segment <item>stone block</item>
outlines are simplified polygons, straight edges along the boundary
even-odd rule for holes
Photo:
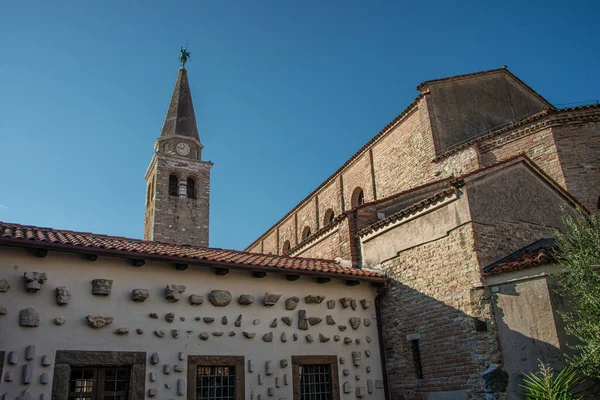
[[[60,286],[56,288],[56,300],[58,305],[68,305],[71,299],[71,293],[69,288],[65,286]]]
[[[299,297],[293,296],[294,297],[289,297],[285,302],[285,309],[288,310],[295,310],[295,309],[299,303],[300,300]]]
[[[222,307],[226,306],[231,302],[232,298],[231,294],[229,291],[223,290],[212,290],[209,294],[209,300],[214,306],[218,307]]]
[[[25,327],[38,327],[40,323],[40,317],[37,311],[31,307],[20,311],[19,318],[19,325]]]
[[[149,290],[147,289],[133,289],[131,295],[132,300],[136,302],[142,302],[146,300],[149,296]]]
[[[113,280],[107,279],[96,279],[92,280],[92,294],[94,295],[107,296],[111,294]]]
[[[266,292],[264,296],[264,306],[269,307],[273,306],[278,302],[282,295],[281,293],[270,293]]]

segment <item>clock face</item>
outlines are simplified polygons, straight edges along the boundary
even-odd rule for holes
[[[186,143],[181,142],[183,143],[178,143],[176,147],[176,150],[179,155],[186,156],[190,153],[191,150],[189,145]]]

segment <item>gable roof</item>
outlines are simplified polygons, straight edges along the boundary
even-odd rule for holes
[[[538,240],[523,248],[483,268],[483,272],[487,275],[492,275],[529,268],[540,265],[547,264],[554,262],[555,241],[551,238],[544,238]]]
[[[0,222],[0,245],[110,256],[132,259],[143,259],[174,263],[181,263],[211,267],[242,269],[253,271],[278,272],[370,281],[375,282],[384,282],[388,279],[376,272],[344,267],[332,260],[277,256],[214,248],[183,246],[128,238],[23,225],[12,223]]]

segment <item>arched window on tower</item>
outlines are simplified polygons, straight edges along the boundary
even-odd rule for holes
[[[197,198],[196,193],[196,186],[194,178],[190,177],[188,177],[187,180],[187,197],[190,198],[195,199]]]
[[[287,254],[289,251],[291,247],[290,241],[288,240],[286,240],[283,245],[282,252],[282,254]]]
[[[304,240],[311,236],[311,230],[309,226],[307,226],[303,229],[302,234],[302,240]]]
[[[174,196],[178,196],[178,178],[176,175],[172,174],[169,177],[169,195]]]
[[[332,209],[328,209],[325,213],[324,218],[324,226],[330,225],[333,223],[335,219],[335,215],[333,210]]]
[[[353,207],[364,204],[365,201],[364,197],[364,193],[362,189],[363,188],[357,187],[353,192],[351,200],[351,203],[352,207]]]

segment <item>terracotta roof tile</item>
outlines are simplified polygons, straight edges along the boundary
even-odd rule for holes
[[[554,240],[550,238],[541,239],[513,253],[506,257],[491,264],[484,268],[485,275],[496,275],[502,273],[530,268],[536,266],[551,263],[555,261],[554,254],[555,249]]]
[[[252,270],[260,269],[265,270],[281,270],[281,272],[311,273],[319,275],[333,275],[357,279],[383,282],[387,279],[376,272],[344,267],[332,260],[302,258],[260,254],[230,250],[189,246],[184,246],[119,237],[80,232],[76,232],[9,223],[0,222],[0,245],[40,248],[52,250],[94,253],[127,258],[147,258],[159,261],[188,263],[193,264],[209,264],[213,266],[218,266]]]

